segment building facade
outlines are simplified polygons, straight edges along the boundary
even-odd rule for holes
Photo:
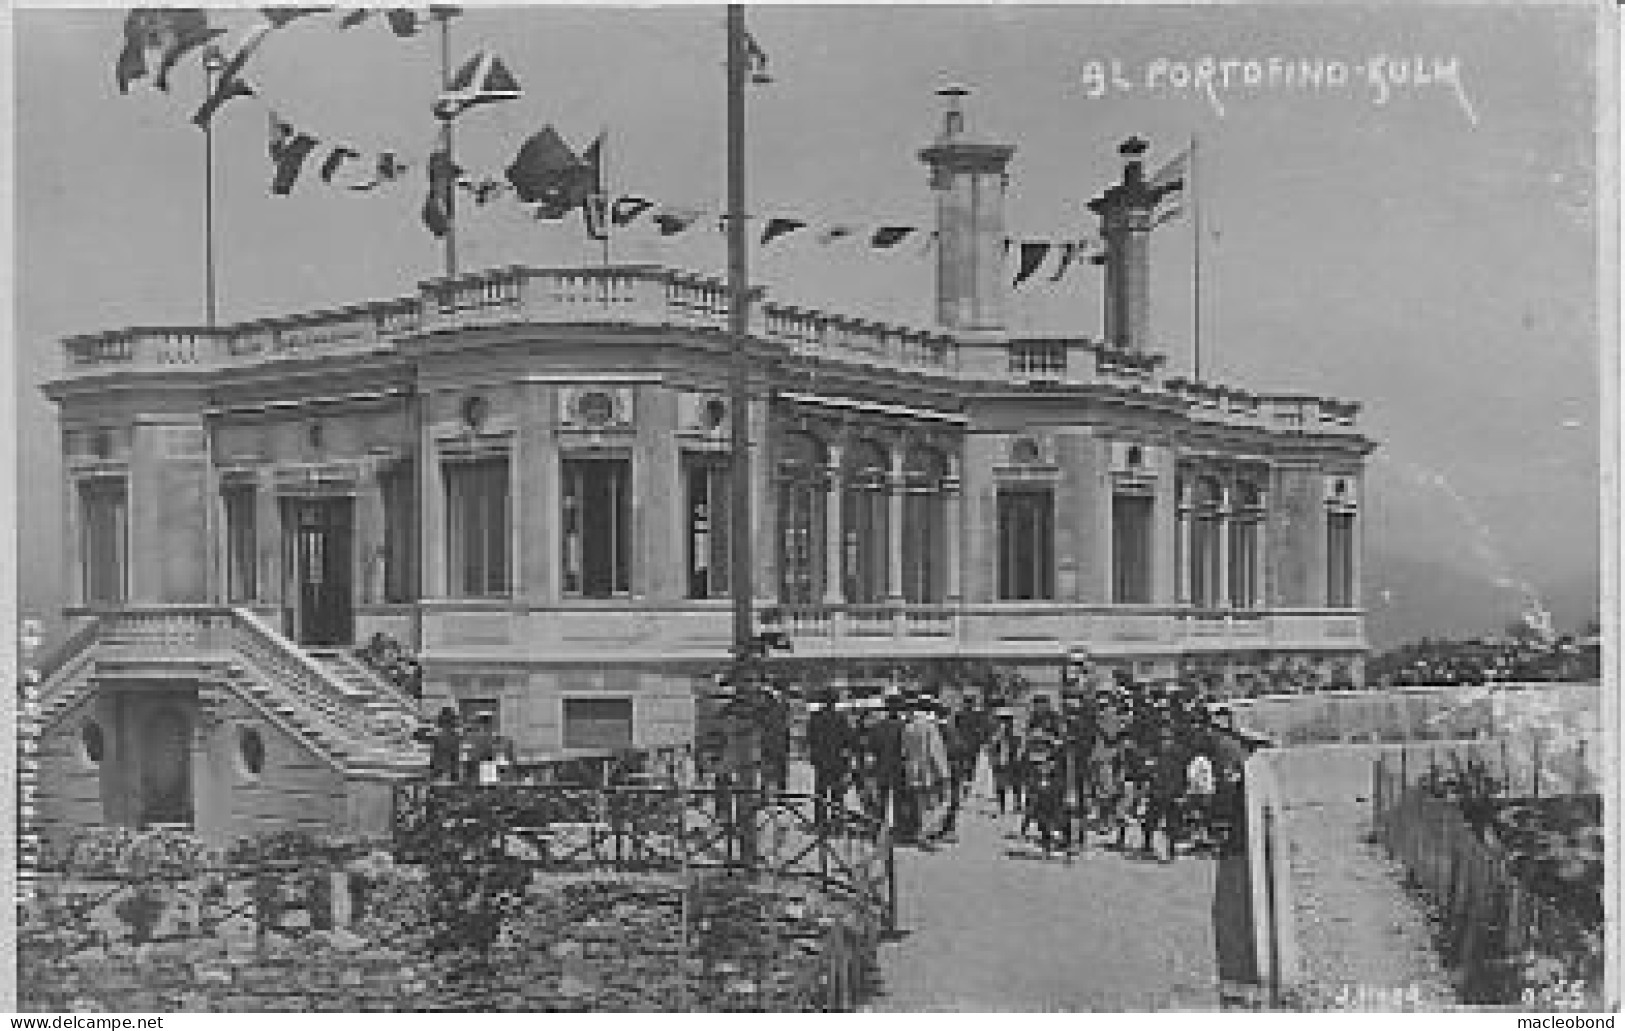
[[[67,339],[67,374],[46,388],[59,407],[65,457],[64,516],[76,633],[46,672],[43,807],[48,824],[189,822],[221,837],[280,820],[367,823],[385,786],[422,761],[403,735],[414,710],[489,713],[525,760],[688,741],[697,698],[728,658],[730,535],[751,533],[756,624],[787,633],[801,674],[840,684],[898,664],[983,659],[1053,685],[1069,652],[1155,676],[1199,667],[1235,691],[1286,665],[1328,684],[1360,681],[1365,645],[1360,596],[1362,467],[1371,448],[1348,401],[1246,390],[1170,377],[1149,337],[1149,236],[1158,189],[1146,181],[1137,140],[1123,146],[1124,177],[1099,198],[1108,297],[1104,337],[1021,337],[1006,330],[1003,204],[1013,147],[972,138],[955,98],[936,140],[921,152],[938,205],[937,328],[915,329],[775,303],[759,290],[750,311],[750,457],[742,477],[729,459],[728,294],[720,280],[655,266],[494,269],[427,281],[408,297],[213,329],[127,329]],[[425,662],[424,698],[416,706],[347,655],[378,632],[403,642]],[[752,526],[730,526],[730,496],[749,491]]]

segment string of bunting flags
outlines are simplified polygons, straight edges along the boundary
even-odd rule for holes
[[[449,230],[454,191],[462,191],[479,207],[510,197],[536,220],[557,222],[580,210],[587,237],[605,241],[613,229],[628,229],[644,218],[666,239],[707,224],[726,229],[726,216],[711,207],[667,203],[641,193],[611,193],[604,184],[604,133],[578,155],[550,124],[527,138],[502,175],[470,176],[437,141],[423,163],[428,183],[421,214],[425,227],[438,239]],[[326,185],[365,193],[402,180],[415,166],[394,149],[369,155],[344,142],[333,143],[289,122],[267,103],[272,196],[290,196],[314,156],[319,180]],[[115,78],[121,93],[148,74],[150,60],[158,59],[152,85],[167,92],[171,70],[189,52],[225,34],[225,30],[211,25],[203,8],[141,8],[127,12],[123,46],[115,62]],[[337,11],[333,7],[258,8],[262,19],[242,29],[223,50],[218,76],[191,120],[205,130],[226,102],[259,94],[243,73],[271,34],[300,18]],[[761,224],[757,245],[764,250],[797,234],[809,234],[822,246],[861,241],[874,251],[895,251],[910,239],[921,240],[921,255],[935,246],[935,232],[914,224],[823,222],[799,215],[777,214],[750,220]],[[517,80],[495,52],[480,48],[460,65],[432,106],[433,117],[445,123],[479,106],[518,99],[524,94]],[[1012,286],[1026,284],[1055,256],[1048,282],[1058,282],[1076,265],[1095,258],[1103,250],[1098,239],[1005,238],[1005,252],[1017,254]],[[434,19],[455,17],[459,8],[435,8],[349,9],[339,12],[339,29],[352,29],[380,16],[396,38],[412,38]]]

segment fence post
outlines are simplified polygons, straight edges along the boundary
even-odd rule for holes
[[[1502,772],[1506,787],[1506,793],[1509,797],[1513,797],[1513,773],[1509,758],[1509,741],[1503,736],[1500,740],[1500,750],[1502,762]]]
[[[1538,733],[1533,736],[1533,751],[1532,794],[1535,799],[1540,797],[1542,757],[1542,738]]]

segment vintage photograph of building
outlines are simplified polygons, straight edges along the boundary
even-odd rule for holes
[[[1618,1002],[1604,943],[1603,800],[1617,786],[1602,646],[1603,397],[1616,361],[1600,312],[1614,31],[1602,6],[1125,6],[20,9],[15,21],[22,677],[20,1010],[835,1010],[1600,1009]]]

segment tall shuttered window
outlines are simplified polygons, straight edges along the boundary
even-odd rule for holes
[[[944,497],[945,461],[937,451],[915,448],[906,457],[903,507],[902,550],[903,597],[908,603],[921,604],[941,603],[945,596],[944,570],[948,543]]]
[[[383,575],[384,601],[391,603],[403,603],[415,600],[418,593],[417,566],[417,500],[416,466],[410,462],[396,463],[381,475],[380,486],[384,508]]]
[[[1354,607],[1355,515],[1351,512],[1330,512],[1327,516],[1327,607],[1338,608]]]
[[[817,440],[805,433],[789,433],[780,445],[777,491],[779,602],[789,605],[811,605],[821,602],[824,587],[827,483],[824,450]]]
[[[999,596],[1001,600],[1051,600],[1054,595],[1054,544],[1053,493],[1046,489],[1001,490],[998,497]]]
[[[126,600],[128,571],[127,488],[123,479],[93,479],[80,485],[81,527],[82,539],[81,554],[84,601],[88,604],[118,604]]]
[[[510,590],[509,561],[509,463],[506,456],[449,463],[445,467],[448,588],[454,597],[473,597],[504,595]]]
[[[629,460],[616,458],[568,459],[563,462],[562,518],[563,532],[563,586],[566,594],[590,598],[606,598],[630,592],[631,560],[631,468]]]
[[[890,502],[887,471],[888,461],[884,451],[872,443],[860,442],[849,449],[843,470],[842,519],[842,567],[846,602],[874,604],[884,601],[887,595]]]
[[[1152,573],[1152,531],[1153,497],[1147,494],[1115,493],[1112,502],[1112,563],[1113,601],[1119,604],[1147,604],[1151,603]]]
[[[728,596],[730,587],[729,522],[731,510],[730,474],[726,457],[688,454],[684,456],[684,488],[686,494],[688,597],[698,599]]]
[[[257,598],[257,557],[256,490],[251,486],[241,485],[226,488],[223,493],[227,541],[227,565],[228,599],[233,602],[251,601]]]

